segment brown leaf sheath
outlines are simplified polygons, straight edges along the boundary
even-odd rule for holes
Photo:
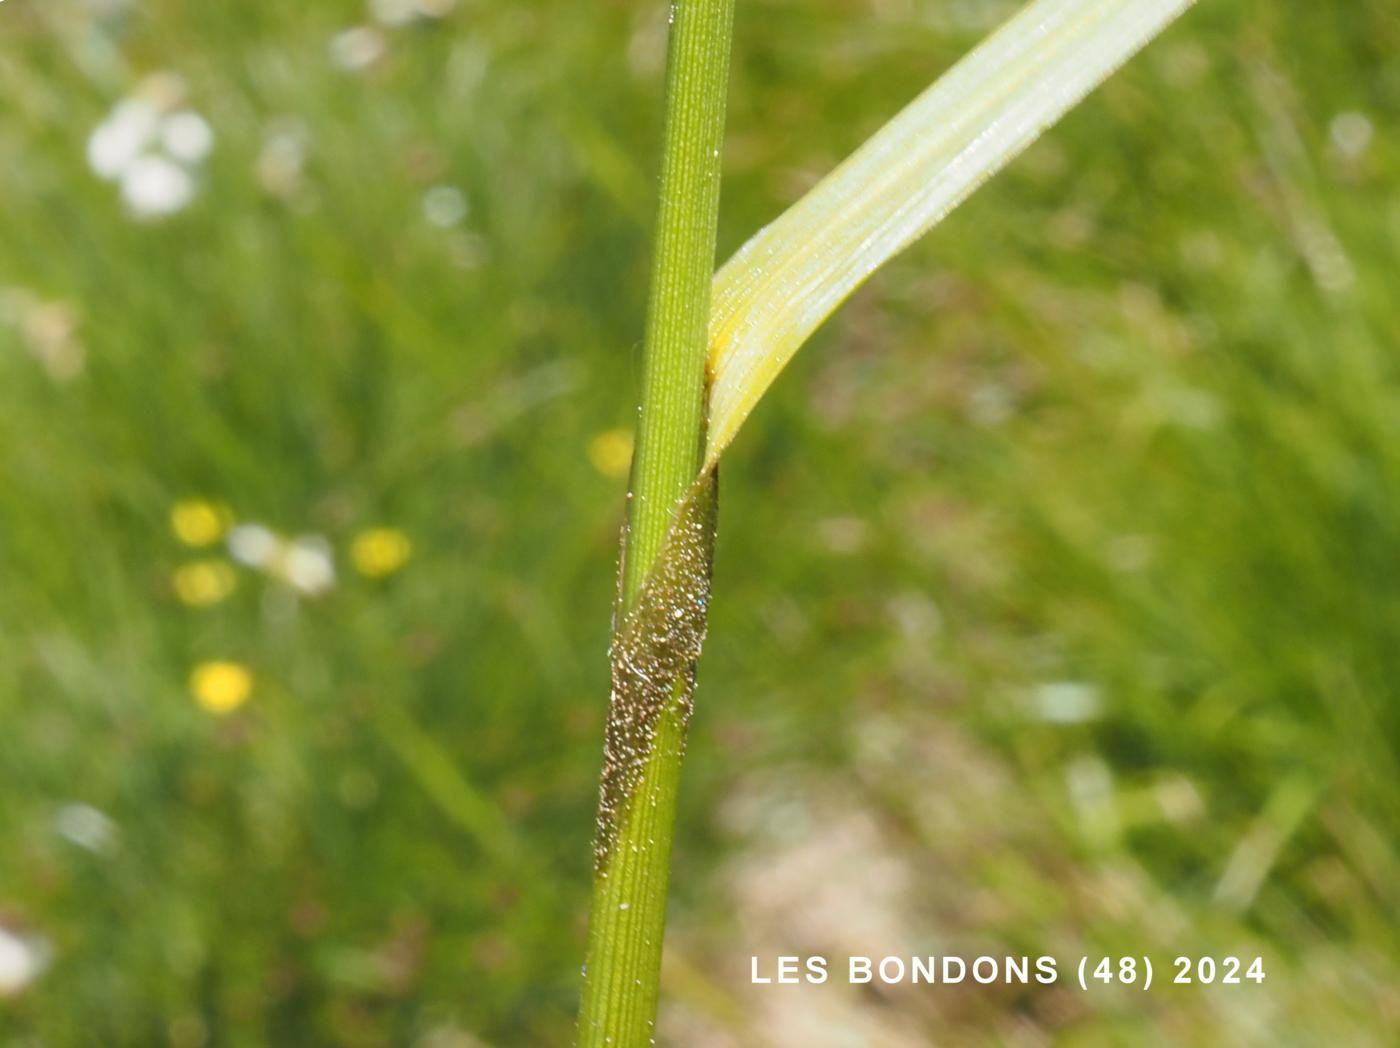
[[[611,647],[611,687],[595,845],[595,869],[604,870],[618,835],[621,820],[642,779],[661,715],[672,702],[680,707],[683,731],[692,710],[696,665],[706,634],[717,508],[717,470],[703,472],[679,503],[661,550],[631,612],[616,623]]]

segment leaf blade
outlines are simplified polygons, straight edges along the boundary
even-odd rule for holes
[[[944,75],[775,221],[761,230],[718,271],[712,288],[708,354],[709,420],[704,470],[713,466],[759,400],[806,339],[876,269],[917,240],[1184,11],[1195,0],[1034,0]]]

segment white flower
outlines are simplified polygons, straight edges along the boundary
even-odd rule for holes
[[[128,209],[138,218],[159,218],[178,212],[190,203],[194,195],[194,181],[186,169],[161,155],[147,155],[140,157],[129,166],[121,176],[121,196]]]
[[[230,554],[236,561],[280,580],[303,595],[318,596],[332,588],[337,580],[330,544],[320,536],[300,536],[289,541],[260,524],[243,524],[231,530],[227,540]]]
[[[1354,159],[1362,155],[1369,147],[1374,136],[1374,124],[1364,113],[1348,111],[1337,114],[1330,124],[1329,130],[1332,141],[1337,150],[1347,158]]]
[[[1099,716],[1101,704],[1098,690],[1090,684],[1071,681],[1043,683],[1032,694],[1032,711],[1038,718],[1050,723],[1069,724],[1088,722]]]
[[[162,122],[160,130],[160,140],[167,153],[176,160],[190,165],[197,164],[205,159],[213,148],[214,136],[208,123],[196,112],[185,110],[167,116]]]
[[[183,80],[173,74],[161,73],[144,79],[132,96],[119,102],[105,120],[94,129],[87,143],[88,162],[99,177],[119,182],[121,198],[135,218],[148,219],[164,217],[183,209],[192,201],[195,191],[195,170],[213,148],[214,133],[203,117],[189,109],[178,109],[185,92]]]
[[[228,550],[233,559],[247,566],[259,569],[268,569],[276,559],[282,542],[270,529],[258,524],[243,524],[234,528],[229,532],[227,540]]]
[[[303,536],[295,539],[287,546],[281,559],[280,573],[286,582],[307,596],[317,596],[333,587],[336,579],[334,566],[329,545],[320,536]]]
[[[468,209],[465,196],[458,188],[447,185],[439,185],[431,188],[424,194],[422,205],[425,218],[433,225],[442,228],[449,228],[458,224],[465,218]]]
[[[95,853],[108,851],[115,842],[117,828],[113,820],[97,808],[81,803],[71,803],[63,806],[55,815],[54,826],[56,832],[70,843]]]
[[[370,0],[369,9],[375,20],[384,25],[394,27],[404,25],[414,20],[418,13],[416,0]]]
[[[382,34],[372,26],[357,26],[338,33],[330,42],[330,51],[332,59],[337,66],[349,72],[361,72],[375,63],[384,53],[386,46]]]
[[[23,936],[0,925],[0,998],[12,996],[25,989],[47,966],[51,951],[47,941],[38,937]]]
[[[143,99],[125,99],[116,106],[110,116],[95,128],[88,141],[87,154],[90,165],[99,176],[108,179],[118,179],[134,163],[155,137],[159,122],[159,113],[155,107]]]

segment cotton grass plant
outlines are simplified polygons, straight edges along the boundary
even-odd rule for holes
[[[580,1045],[640,1046],[653,1039],[677,789],[698,658],[705,635],[719,460],[750,412],[806,339],[875,270],[919,238],[1189,6],[1192,0],[1034,0],[886,125],[788,211],[752,238],[713,278],[725,99],[734,0],[680,0],[672,9],[660,201],[643,365],[642,392],[619,577],[612,657],[612,683],[595,850],[595,879],[578,1035]]]

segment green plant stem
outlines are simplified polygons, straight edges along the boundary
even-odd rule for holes
[[[704,446],[705,368],[711,285],[714,271],[722,144],[733,0],[678,0],[674,5],[668,64],[666,118],[654,260],[644,353],[640,415],[636,436],[623,573],[624,608],[630,609],[661,547],[677,503],[696,477]]]
[[[646,333],[641,399],[628,508],[628,528],[620,574],[621,614],[631,611],[660,552],[677,506],[698,473],[705,443],[705,368],[710,291],[714,270],[724,112],[734,0],[678,0],[673,4],[667,78],[664,144],[654,264]],[[616,841],[595,876],[577,1044],[623,1048],[653,1043],[673,827],[686,721],[680,690],[660,714],[641,780],[621,816]]]

